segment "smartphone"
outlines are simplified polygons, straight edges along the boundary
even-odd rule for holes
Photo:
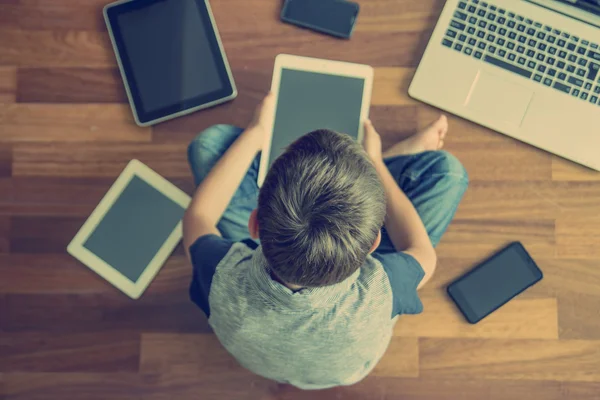
[[[478,322],[519,294],[543,278],[542,272],[520,242],[513,242],[449,285],[447,291],[450,296],[468,321],[473,324]]]
[[[286,0],[281,13],[281,19],[285,22],[341,38],[350,39],[359,10],[359,5],[353,2],[342,0]]]

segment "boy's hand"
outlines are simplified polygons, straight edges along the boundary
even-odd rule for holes
[[[374,163],[381,162],[383,158],[382,153],[382,144],[380,136],[373,126],[370,120],[366,120],[364,126],[364,134],[363,145],[366,152],[372,161]]]
[[[248,128],[253,130],[260,131],[261,138],[264,138],[269,130],[272,128],[271,125],[274,119],[275,107],[275,96],[273,92],[269,92],[263,100],[257,107],[255,111],[254,117]]]

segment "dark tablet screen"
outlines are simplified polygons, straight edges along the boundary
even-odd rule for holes
[[[233,90],[205,2],[201,0],[153,0],[149,1],[133,0],[133,1],[109,7],[107,13],[130,90],[141,122],[152,120],[225,97],[230,96]]]
[[[283,68],[281,72],[281,78],[269,162],[270,166],[287,146],[300,137],[307,133],[317,129],[328,129],[338,132],[347,134],[357,139],[360,126],[360,118],[365,80],[361,78],[350,77]]]
[[[170,199],[140,178],[134,176],[85,242],[83,246],[117,270],[131,281],[136,282],[150,262],[181,220],[185,209]]]

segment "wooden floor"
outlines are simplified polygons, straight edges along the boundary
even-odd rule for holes
[[[471,185],[454,221],[439,247],[439,268],[433,280],[421,293],[425,308],[423,315],[402,317],[388,352],[371,376],[355,386],[310,393],[273,383],[242,370],[217,342],[201,312],[188,300],[189,267],[179,247],[142,298],[133,302],[65,253],[67,244],[127,162],[136,157],[190,193],[192,187],[185,154],[186,145],[197,132],[214,123],[248,124],[254,107],[269,87],[274,57],[281,52],[365,63],[376,67],[371,117],[388,144],[430,122],[439,112],[407,97],[407,88],[443,4],[441,0],[364,0],[353,40],[341,41],[279,23],[280,0],[212,0],[213,9],[240,93],[234,102],[150,128],[134,126],[100,11],[107,0],[0,0],[0,400],[172,399],[322,399],[517,400],[600,399],[600,175],[453,116],[446,147],[461,159],[471,176]],[[467,325],[443,292],[446,284],[484,257],[511,241],[522,240],[544,271],[546,279],[476,326]],[[598,127],[590,127],[590,134],[598,134]]]

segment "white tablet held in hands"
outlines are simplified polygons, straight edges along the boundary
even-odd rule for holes
[[[362,142],[364,121],[368,118],[372,90],[373,70],[371,66],[281,54],[276,57],[271,89],[276,95],[276,102],[271,134],[266,136],[262,152],[257,185],[261,186],[273,161],[284,152],[287,146],[306,133],[319,129],[327,129],[350,135],[358,141]]]
[[[73,256],[130,297],[135,299],[139,298],[162,266],[182,237],[181,219],[190,201],[190,197],[174,185],[142,163],[136,160],[132,160],[114,183],[68,246],[67,251]]]

